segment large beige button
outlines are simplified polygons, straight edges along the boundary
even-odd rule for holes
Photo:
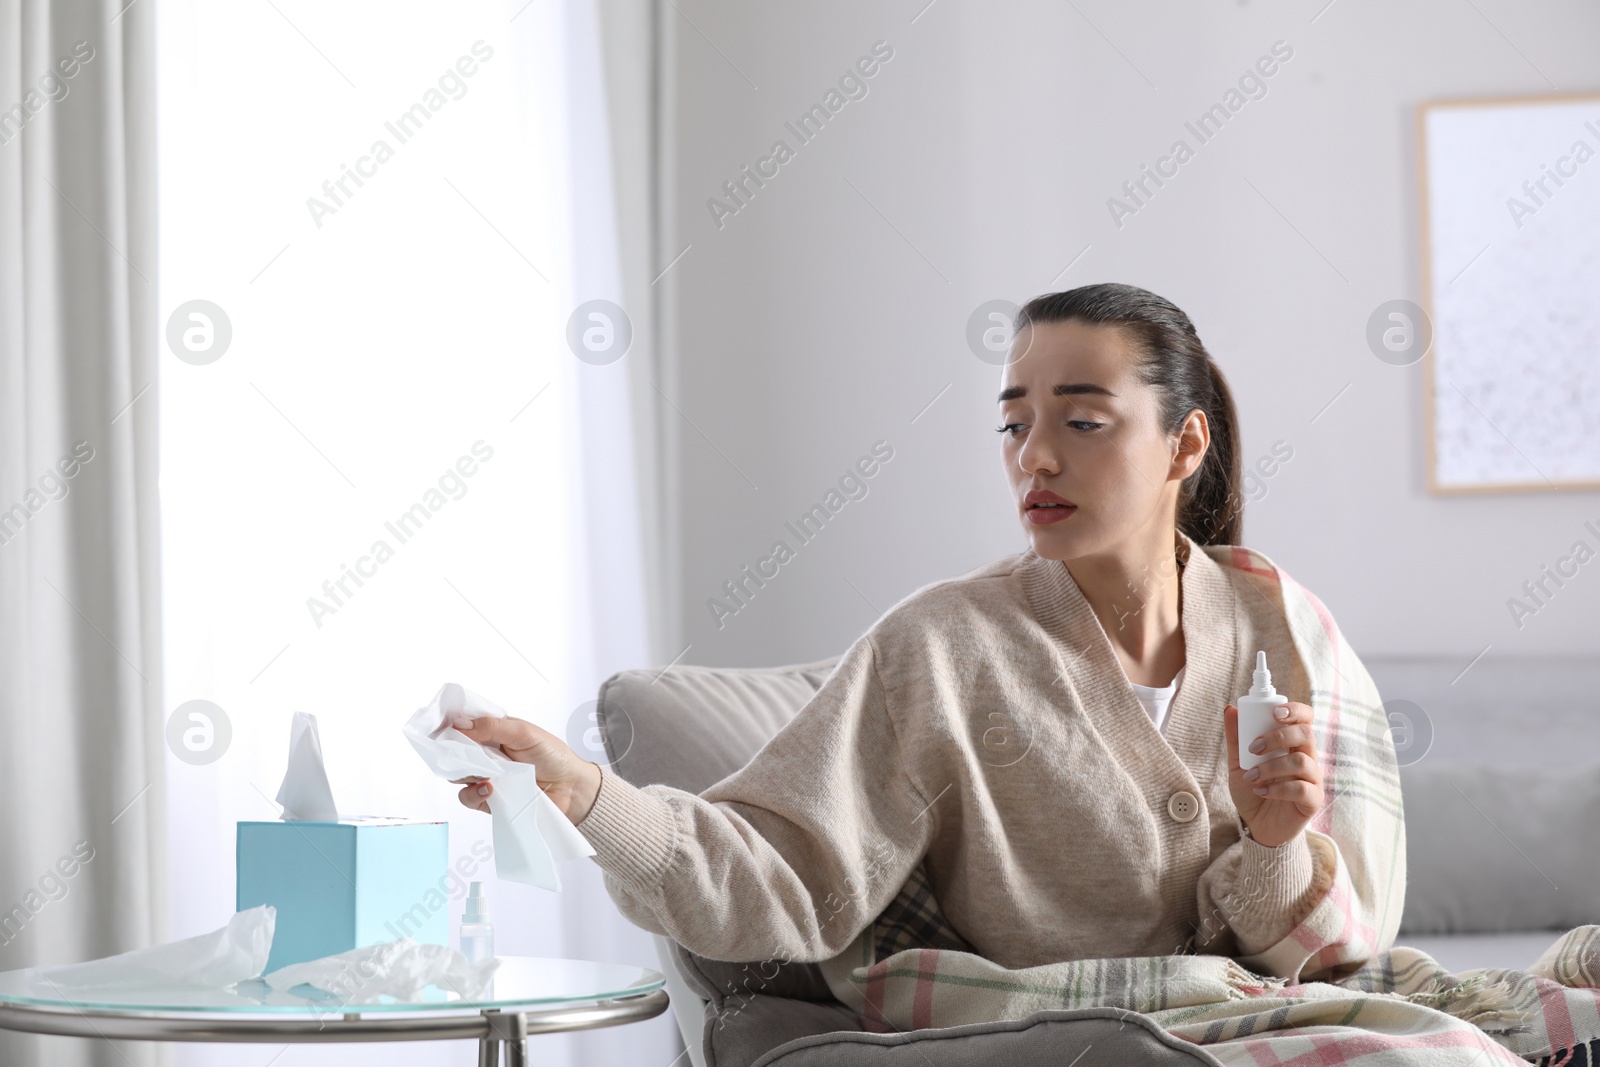
[[[1187,791],[1178,791],[1170,797],[1168,807],[1169,814],[1178,822],[1189,822],[1199,814],[1199,803],[1196,797]]]

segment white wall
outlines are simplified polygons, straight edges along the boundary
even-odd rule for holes
[[[676,371],[661,384],[684,417],[668,416],[679,460],[684,661],[759,666],[837,654],[888,606],[917,587],[1025,547],[1002,484],[994,424],[998,369],[977,360],[963,339],[967,317],[978,303],[1111,280],[1143,285],[1183,306],[1229,377],[1239,405],[1246,463],[1285,440],[1294,454],[1245,515],[1245,538],[1326,601],[1359,652],[1475,655],[1596,652],[1600,567],[1587,568],[1519,631],[1505,603],[1600,517],[1600,493],[1579,491],[1439,497],[1426,492],[1422,364],[1395,368],[1373,357],[1363,337],[1369,313],[1397,296],[1421,302],[1414,105],[1436,98],[1594,91],[1600,84],[1600,9],[1575,3],[1443,2],[1177,3],[904,1],[745,6],[699,1],[666,8],[674,37],[668,111],[677,129],[668,161],[670,226],[660,264],[691,247],[661,280]],[[831,524],[719,631],[705,604],[880,438],[896,455]],[[895,49],[861,100],[850,103],[719,231],[704,201],[780,138],[798,144],[785,128],[880,38]],[[1249,102],[1136,216],[1115,227],[1105,201],[1185,132],[1278,39],[1294,48],[1260,99]]]

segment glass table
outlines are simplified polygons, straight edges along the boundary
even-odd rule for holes
[[[306,985],[276,992],[258,979],[240,983],[227,990],[161,987],[73,989],[57,986],[32,969],[0,973],[0,1028],[36,1033],[94,1038],[168,1041],[296,1043],[476,1039],[480,1042],[479,1067],[499,1067],[503,1049],[508,1067],[525,1067],[527,1036],[595,1028],[645,1020],[661,1014],[669,1004],[661,973],[636,966],[564,959],[502,956],[492,984],[481,997],[470,999],[429,986],[416,1000],[353,1003]]]

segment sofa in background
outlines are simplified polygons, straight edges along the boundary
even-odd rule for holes
[[[1408,885],[1397,942],[1424,950],[1450,970],[1528,966],[1567,929],[1600,921],[1600,657],[1489,657],[1471,663],[1471,657],[1363,657],[1388,712],[1400,762],[1407,842]]]

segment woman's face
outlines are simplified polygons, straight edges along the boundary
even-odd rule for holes
[[[999,406],[1003,461],[1020,518],[1036,553],[1046,559],[1067,560],[1130,548],[1160,551],[1170,547],[1180,481],[1196,468],[1203,453],[1190,438],[1170,437],[1159,430],[1156,391],[1139,380],[1135,371],[1137,352],[1121,328],[1071,320],[1028,325],[1017,333],[1003,375]],[[1195,411],[1189,417],[1205,434],[1203,413]]]

